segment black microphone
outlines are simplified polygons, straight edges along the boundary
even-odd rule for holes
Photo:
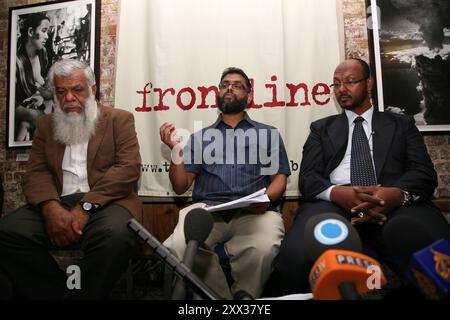
[[[322,213],[309,218],[304,229],[304,241],[307,251],[309,262],[314,263],[318,258],[322,254],[327,250],[332,249],[338,249],[358,252],[362,253],[362,244],[356,229],[344,218],[340,215],[335,213]]]
[[[338,214],[332,213],[323,213],[312,217],[307,221],[304,233],[304,242],[307,249],[307,256],[310,262],[315,262],[310,272],[309,279],[314,299],[337,299],[356,300],[360,299],[360,295],[372,289],[367,285],[368,273],[368,267],[376,267],[381,270],[379,263],[362,253],[362,245],[357,232],[354,228],[348,221]],[[384,284],[386,280],[380,271],[380,284]]]
[[[187,245],[182,262],[190,269],[192,269],[194,259],[200,245],[202,245],[209,235],[213,226],[213,220],[209,212],[201,208],[196,208],[187,213],[184,223],[184,232]],[[172,295],[172,300],[184,300],[186,297],[186,287],[182,278],[179,278],[176,283]]]
[[[221,297],[210,288],[200,279],[183,263],[174,255],[137,221],[133,218],[128,221],[127,226],[129,228],[137,234],[146,244],[150,246],[161,259],[174,270],[176,274],[184,279],[192,288],[195,292],[205,299],[216,300],[220,300],[224,299]]]

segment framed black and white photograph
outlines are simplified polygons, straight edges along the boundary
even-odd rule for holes
[[[47,73],[53,63],[62,59],[77,59],[88,63],[96,73],[98,87],[99,49],[100,15],[100,0],[71,0],[67,1],[59,1],[9,8],[9,44],[8,67],[8,116],[7,120],[8,132],[7,147],[10,148],[31,146],[37,121],[40,116],[53,112],[53,93],[48,84]]]
[[[414,0],[366,0],[367,8],[369,35],[376,73],[376,99],[380,111],[388,111],[406,114],[413,116],[416,124],[420,131],[450,131],[450,0]]]

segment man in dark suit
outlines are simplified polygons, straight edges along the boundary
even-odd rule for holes
[[[94,74],[89,66],[82,62],[74,60],[63,60],[54,64],[49,73],[49,79],[53,87],[56,106],[55,113],[43,116],[39,120],[23,182],[23,189],[28,205],[0,219],[0,270],[10,278],[19,297],[30,299],[80,298],[84,299],[105,298],[126,267],[129,259],[137,245],[134,235],[125,225],[132,216],[139,218],[141,211],[141,203],[135,190],[140,175],[141,161],[133,116],[129,112],[100,105],[95,100],[96,87]],[[69,280],[50,255],[48,249],[66,248],[80,245],[84,255],[79,266],[79,279]]]
[[[311,291],[308,284],[308,275],[312,266],[306,257],[306,250],[303,239],[305,224],[310,217],[322,213],[337,213],[348,219],[356,228],[364,244],[374,249],[379,259],[387,263],[395,271],[403,275],[412,253],[442,238],[450,239],[450,228],[444,217],[430,200],[437,185],[437,176],[422,137],[411,118],[403,115],[379,112],[371,105],[370,94],[373,84],[369,67],[362,59],[350,59],[343,62],[336,68],[332,85],[337,101],[345,112],[316,121],[311,124],[311,132],[303,148],[303,156],[300,170],[299,187],[304,200],[300,207],[293,225],[282,243],[279,255],[276,260],[276,270],[274,277],[282,293]]]

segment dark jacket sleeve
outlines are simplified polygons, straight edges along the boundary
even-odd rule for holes
[[[321,138],[323,134],[324,126],[319,122],[313,122],[310,127],[311,131],[304,145],[302,158],[299,175],[299,189],[305,200],[311,200],[318,194],[332,185],[329,179],[329,176],[325,174],[327,164],[324,158],[324,152]]]
[[[438,184],[437,181],[437,175],[421,134],[415,125],[414,120],[410,117],[401,117],[402,127],[403,133],[405,137],[405,144],[404,148],[405,156],[403,173],[396,180],[392,185],[399,188],[410,192],[416,196],[416,201],[419,202],[429,200],[432,196],[434,191]],[[398,150],[391,150],[394,154]]]

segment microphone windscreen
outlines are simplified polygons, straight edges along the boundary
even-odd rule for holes
[[[362,252],[362,244],[356,229],[346,219],[340,215],[335,213],[323,213],[314,216],[307,220],[304,232],[304,242],[307,249],[307,254],[310,262],[315,262],[319,256],[327,250],[332,249],[338,249],[358,252]]]
[[[199,244],[203,244],[209,235],[212,229],[213,224],[213,220],[210,213],[204,209],[200,208],[196,208],[187,213],[184,223],[184,231],[185,235],[186,243],[192,240],[196,240]]]
[[[450,243],[443,239],[435,242],[431,245],[413,254],[410,265],[410,272],[409,277],[413,282],[422,292],[426,298],[435,300],[438,299],[444,299],[450,296]]]
[[[310,285],[313,293],[314,299],[319,300],[331,300],[344,298],[340,290],[340,285],[347,283],[353,284],[357,294],[362,294],[374,289],[378,286],[380,287],[386,284],[386,279],[378,262],[372,258],[360,253],[344,250],[338,250],[332,249],[324,252],[316,261],[310,273],[309,278]],[[375,283],[371,282],[375,279]]]

